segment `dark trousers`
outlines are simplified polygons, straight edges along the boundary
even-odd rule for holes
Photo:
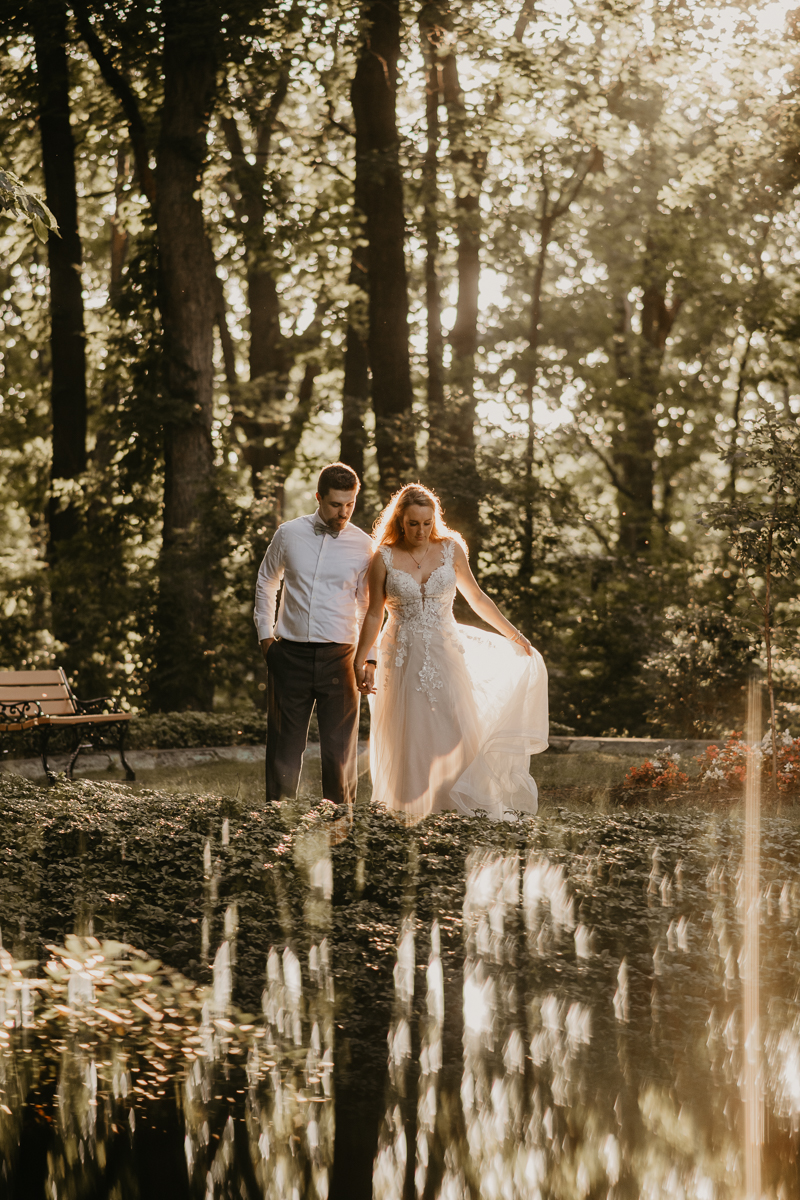
[[[353,666],[355,648],[352,644],[330,643],[305,643],[279,639],[272,643],[267,654],[268,680],[268,710],[266,756],[266,796],[268,802],[296,796],[312,710],[316,702],[320,742],[323,797],[339,804],[352,804],[355,799],[357,784],[358,721],[360,697],[356,687]]]

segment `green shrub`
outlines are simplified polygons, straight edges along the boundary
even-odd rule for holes
[[[266,715],[254,709],[242,712],[182,712],[134,716],[130,723],[126,744],[128,749],[183,749],[208,746],[261,745],[265,742]],[[11,758],[39,756],[40,734],[34,729],[21,734],[0,735],[0,743]],[[369,737],[369,712],[366,704],[362,704],[359,732],[361,738]],[[57,753],[67,748],[67,734],[54,734],[51,739],[50,752]],[[309,734],[309,741],[318,741],[317,716],[313,714]],[[86,741],[90,740],[90,731],[86,730]]]
[[[128,746],[132,749],[161,749],[235,745],[262,744],[265,738],[266,715],[254,710],[242,713],[187,712],[141,715],[133,718],[128,735]]]

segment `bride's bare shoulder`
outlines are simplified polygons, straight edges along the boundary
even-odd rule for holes
[[[468,559],[467,554],[459,539],[448,539],[450,546],[450,552],[453,558],[454,564],[458,566],[468,566]]]

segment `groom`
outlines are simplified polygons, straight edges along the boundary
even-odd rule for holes
[[[254,618],[262,650],[268,666],[268,711],[266,757],[266,802],[296,795],[312,710],[316,702],[320,741],[323,797],[336,803],[352,805],[356,795],[359,700],[352,663],[368,601],[366,578],[374,548],[369,535],[349,523],[361,484],[355,471],[340,462],[325,467],[318,478],[317,512],[282,524],[275,533],[259,569],[255,595]],[[276,622],[275,602],[281,579],[284,585]]]

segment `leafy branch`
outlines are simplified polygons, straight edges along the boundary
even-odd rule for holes
[[[60,236],[56,219],[48,207],[40,197],[26,188],[15,174],[9,171],[0,169],[0,211],[8,212],[30,223],[39,241],[46,242],[49,231]]]

